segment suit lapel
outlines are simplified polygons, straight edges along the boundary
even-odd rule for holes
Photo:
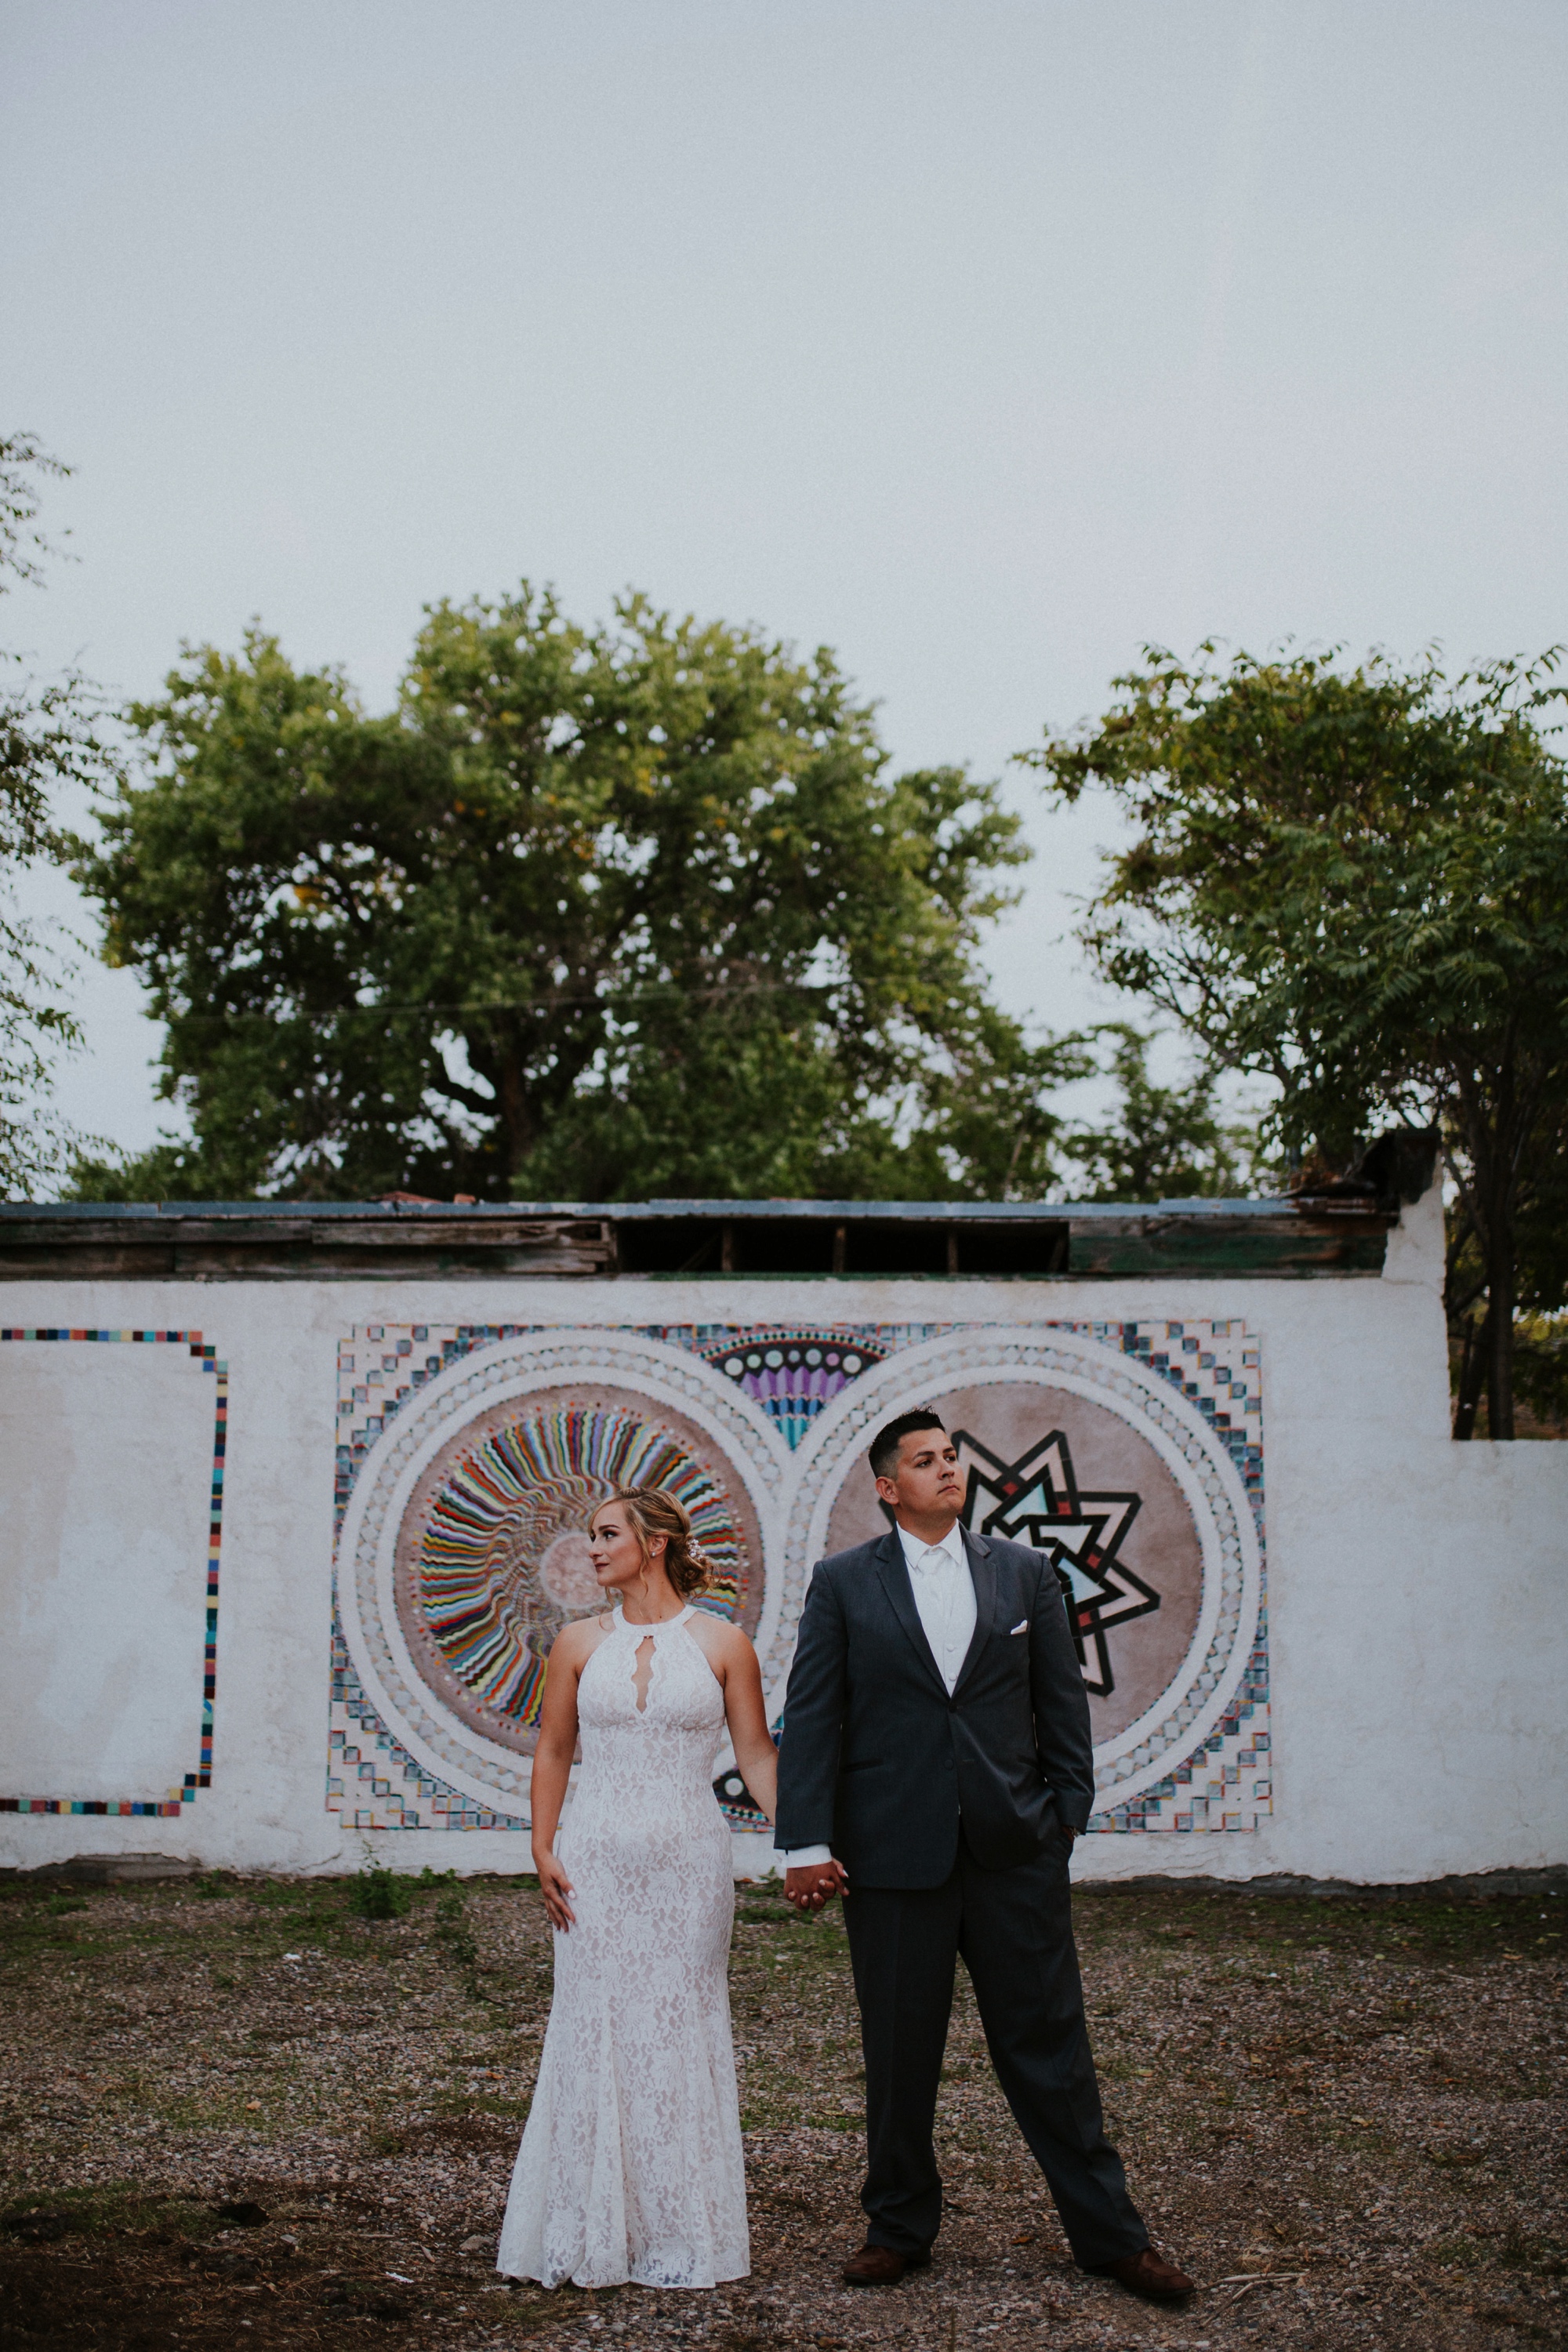
[[[956,1698],[983,1650],[992,1626],[996,1601],[997,1578],[986,1539],[961,1527],[961,1534],[975,1591],[976,1614],[973,1634],[955,1683],[953,1695]]]
[[[876,1566],[885,1594],[918,1655],[945,1700],[947,1692],[916,1608],[908,1567],[897,1530],[890,1530],[877,1548]]]

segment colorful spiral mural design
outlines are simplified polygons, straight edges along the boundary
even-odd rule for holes
[[[552,1395],[526,1400],[485,1419],[447,1447],[411,1504],[400,1551],[399,1614],[416,1658],[442,1694],[489,1736],[531,1748],[541,1708],[550,1650],[563,1625],[604,1605],[589,1557],[586,1530],[594,1510],[616,1486],[657,1486],[683,1504],[714,1573],[700,1605],[721,1615],[742,1621],[761,1558],[734,1481],[681,1418],[634,1396],[591,1400]]]

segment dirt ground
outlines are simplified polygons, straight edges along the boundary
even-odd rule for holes
[[[13,1881],[0,1890],[0,2347],[6,2352],[274,2352],[274,2347],[575,2346],[637,2338],[636,2352],[841,2352],[882,2342],[912,2352],[1022,2344],[1090,2347],[1468,2347],[1567,2344],[1563,1894],[1483,1900],[1343,1901],[1152,1890],[1080,1892],[1077,1908],[1090,2017],[1112,2132],[1157,2241],[1202,2283],[1187,2310],[1157,2310],[1078,2272],[991,2076],[966,1988],[956,2011],[938,2128],[949,2211],[931,2269],[893,2290],[845,2291],[837,2264],[858,2241],[858,2053],[841,1922],[795,1920],[775,1893],[741,1891],[731,1978],[753,2221],[752,2277],[709,2294],[506,2288],[490,2270],[496,2231],[548,2011],[550,1942],[531,1881],[428,1882],[402,1918],[358,1917],[352,1884],[216,1878],[78,1893]]]

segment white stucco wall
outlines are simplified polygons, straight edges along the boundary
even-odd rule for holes
[[[356,1867],[369,1849],[404,1867],[515,1870],[527,1864],[524,1839],[505,1831],[354,1832],[323,1805],[337,1343],[351,1327],[379,1321],[597,1324],[963,1319],[1001,1327],[1121,1317],[1242,1318],[1259,1339],[1264,1390],[1272,1681],[1273,1814],[1248,1833],[1098,1836],[1079,1843],[1078,1875],[1289,1874],[1394,1882],[1568,1861],[1568,1445],[1450,1444],[1441,1304],[1441,1218],[1435,1192],[1405,1217],[1381,1278],[1265,1280],[1200,1276],[1077,1283],[462,1280],[435,1283],[6,1283],[0,1297],[6,1327],[198,1329],[228,1366],[229,1415],[213,1783],[175,1818],[0,1814],[0,1863],[26,1868],[79,1853],[156,1850],[221,1866],[320,1872]],[[5,1787],[77,1784],[100,1769],[195,1762],[188,1683],[200,1597],[168,1565],[189,1560],[210,1477],[211,1379],[142,1348],[20,1345],[0,1349],[0,1742]]]

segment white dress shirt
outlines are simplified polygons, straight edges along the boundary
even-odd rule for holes
[[[904,1551],[916,1605],[926,1637],[949,1695],[952,1693],[974,1632],[977,1602],[959,1525],[956,1521],[940,1543],[931,1547],[900,1525],[897,1530]]]
[[[975,1592],[959,1524],[956,1520],[944,1538],[933,1547],[899,1524],[896,1528],[904,1552],[915,1603],[926,1638],[948,1694],[952,1695],[973,1635],[977,1612]],[[817,1867],[832,1859],[830,1847],[822,1844],[782,1853],[780,1858],[786,1869]]]

